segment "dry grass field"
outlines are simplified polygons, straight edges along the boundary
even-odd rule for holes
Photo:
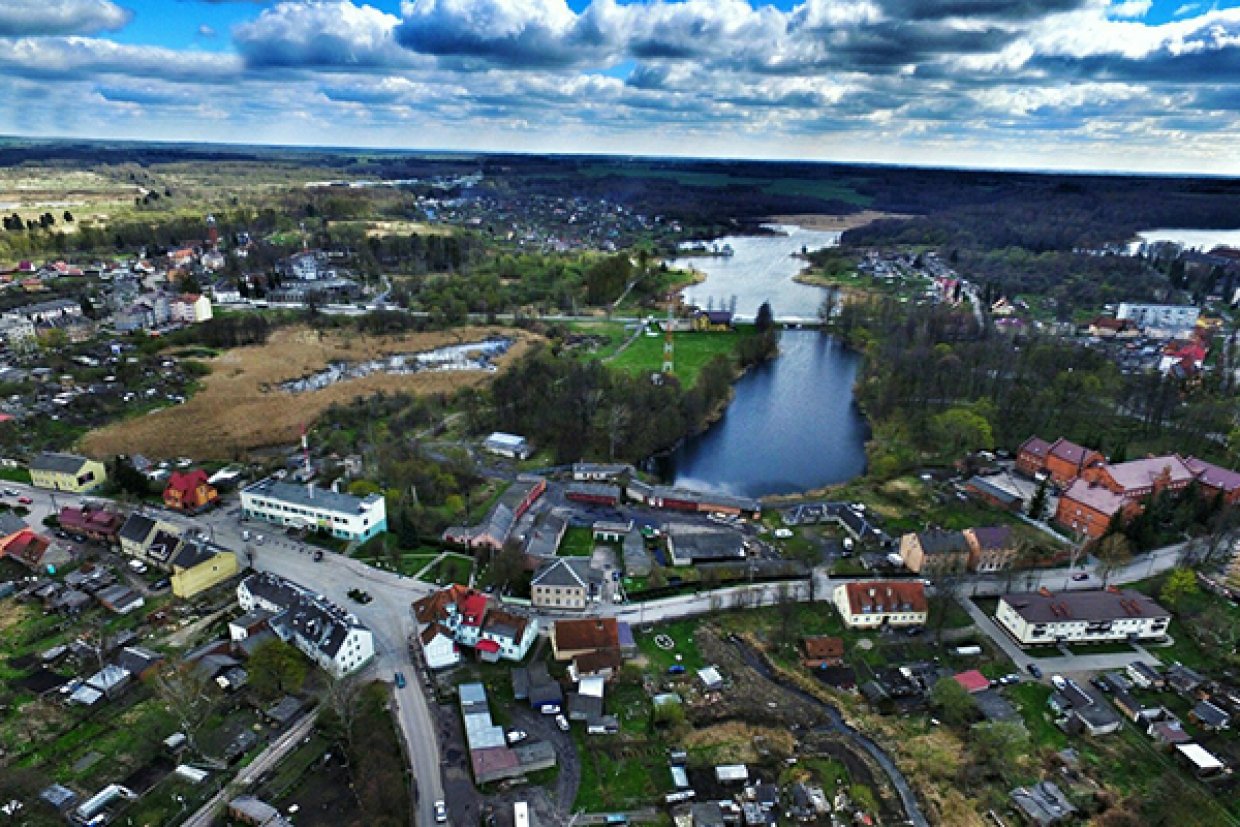
[[[208,362],[213,372],[203,380],[203,388],[186,403],[113,424],[86,434],[81,448],[93,456],[140,453],[153,458],[185,457],[230,460],[252,449],[295,442],[303,424],[308,426],[331,404],[368,396],[380,391],[420,394],[442,393],[488,382],[494,374],[485,372],[431,372],[408,375],[373,374],[308,393],[292,394],[279,388],[280,383],[320,371],[333,361],[362,361],[390,354],[420,352],[446,345],[476,341],[497,333],[513,337],[517,343],[497,362],[501,370],[526,351],[537,337],[523,331],[480,327],[375,338],[354,333],[323,333],[302,326],[278,329],[264,345],[233,349]]]

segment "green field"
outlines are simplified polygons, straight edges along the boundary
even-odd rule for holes
[[[731,358],[739,338],[753,334],[749,328],[738,331],[722,332],[694,332],[676,333],[673,338],[675,374],[685,386],[692,386],[704,366],[719,354]],[[615,368],[637,374],[647,374],[659,372],[663,364],[664,354],[664,337],[660,335],[654,336],[642,335],[610,363]]]
[[[566,532],[558,552],[560,556],[588,557],[592,554],[595,544],[592,529],[584,527],[569,527]]]

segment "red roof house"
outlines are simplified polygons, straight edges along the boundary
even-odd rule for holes
[[[954,675],[953,679],[971,694],[980,692],[988,689],[990,685],[989,679],[978,670],[970,670]]]
[[[218,491],[209,483],[207,474],[201,469],[196,469],[183,473],[173,471],[163,494],[164,503],[168,508],[189,513],[194,513],[204,510],[214,504],[218,498]]]

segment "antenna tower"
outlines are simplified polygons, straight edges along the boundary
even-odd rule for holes
[[[673,327],[674,311],[670,305],[664,330],[664,353],[662,369],[662,373],[666,375],[672,375],[674,372],[674,348]]]

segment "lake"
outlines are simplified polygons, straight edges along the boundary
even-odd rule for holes
[[[734,385],[735,396],[721,419],[702,433],[686,439],[672,455],[660,461],[662,475],[677,485],[750,497],[799,492],[846,481],[864,473],[866,466],[864,443],[870,437],[867,424],[853,402],[853,387],[860,365],[860,355],[815,330],[787,330],[782,333],[779,357],[746,373]],[[736,315],[752,318],[763,301],[770,301],[776,317],[815,319],[825,290],[791,281],[805,263],[791,254],[837,244],[841,233],[781,227],[788,235],[763,237],[728,237],[717,240],[732,247],[735,255],[682,259],[673,263],[693,266],[707,274],[706,281],[685,291],[687,300],[705,308],[710,295],[716,308],[727,306],[736,295]]]
[[[702,308],[728,309],[735,297],[735,313],[740,319],[752,320],[763,301],[769,301],[776,318],[815,320],[825,293],[821,288],[798,283],[792,280],[805,266],[805,262],[793,256],[806,248],[812,250],[837,245],[841,234],[837,231],[815,231],[794,226],[772,225],[784,235],[764,236],[736,236],[719,239],[717,243],[730,245],[735,253],[731,256],[706,256],[678,258],[669,262],[670,267],[693,268],[707,273],[706,281],[683,290],[685,301]]]
[[[702,433],[687,439],[665,462],[664,476],[683,486],[752,497],[799,492],[851,479],[864,473],[866,465],[864,445],[869,435],[867,424],[853,402],[853,388],[861,357],[833,338],[811,330],[789,330],[782,333],[779,357],[746,373],[734,386],[735,396],[722,418]]]

